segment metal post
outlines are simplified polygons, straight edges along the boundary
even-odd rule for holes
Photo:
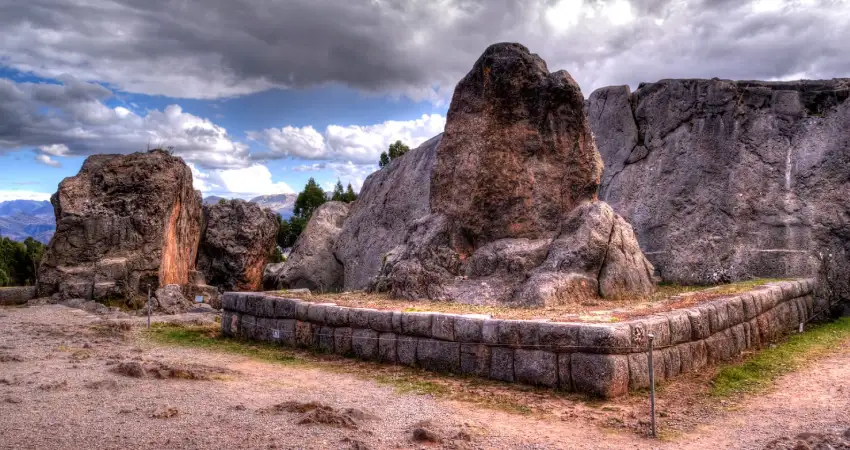
[[[148,285],[148,289],[147,308],[147,328],[150,328],[151,324],[151,287],[149,283]]]
[[[656,429],[655,406],[655,388],[654,377],[653,354],[653,348],[654,334],[648,334],[648,365],[650,385],[651,416],[651,436],[656,438]]]

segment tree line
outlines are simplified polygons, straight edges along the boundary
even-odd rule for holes
[[[45,247],[42,243],[29,236],[24,242],[18,242],[4,237],[0,239],[0,287],[11,286],[27,286],[35,284],[37,275],[38,267],[41,261]]]

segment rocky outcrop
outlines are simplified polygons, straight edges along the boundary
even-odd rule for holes
[[[146,299],[148,284],[154,289],[167,284],[185,284],[195,263],[201,226],[201,195],[193,190],[191,169],[180,159],[160,150],[124,155],[95,155],[87,158],[77,175],[64,179],[51,199],[55,211],[57,230],[46,250],[38,274],[39,296],[48,296],[57,292],[65,298],[102,299],[109,298]]]
[[[184,297],[182,289],[180,285],[170,284],[157,289],[155,292],[152,306],[159,312],[166,314],[178,314],[189,310],[192,306],[192,302],[188,300]]]
[[[442,135],[438,135],[393,161],[387,166],[369,176],[364,183],[357,200],[352,204],[350,213],[345,222],[333,251],[344,269],[344,285],[346,289],[365,289],[372,283],[380,270],[385,255],[396,246],[404,242],[408,229],[416,219],[428,214],[431,177]]]
[[[328,201],[314,211],[307,225],[296,242],[286,262],[281,265],[271,265],[267,268],[266,287],[273,283],[277,289],[296,289],[303,288],[323,292],[340,290],[343,286],[343,265],[334,257],[333,249],[341,232],[344,221],[349,213],[350,205],[342,202]],[[270,283],[269,278],[275,280]]]
[[[213,205],[204,205],[205,227],[201,241],[197,265],[199,271],[203,272],[207,283],[225,290],[259,290],[262,285],[264,267],[275,247],[278,228],[277,219],[272,212],[257,205],[243,200],[236,199],[221,201]]]
[[[685,79],[643,84],[633,93],[625,86],[602,88],[590,95],[587,113],[605,164],[600,197],[631,223],[644,251],[665,280],[683,283],[712,283],[756,276],[781,277],[810,275],[816,263],[810,253],[828,242],[850,240],[850,202],[850,171],[850,78],[820,81],[773,82]]]
[[[595,198],[602,173],[602,163],[587,121],[583,94],[566,71],[549,73],[544,61],[519,44],[497,44],[488,48],[455,90],[431,180],[430,213],[412,223],[406,242],[389,252],[374,287],[403,298],[427,298],[475,303],[516,303],[539,306],[596,296],[647,295],[653,291],[652,267],[643,256],[627,223]]]

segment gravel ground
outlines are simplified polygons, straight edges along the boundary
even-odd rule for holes
[[[470,403],[399,392],[362,376],[307,366],[280,366],[229,354],[155,345],[139,336],[138,329],[119,325],[96,314],[56,304],[21,308],[0,308],[0,449],[37,448],[44,449],[139,448],[161,449],[254,448],[309,449],[476,448],[501,449],[620,448],[761,448],[774,439],[803,432],[841,433],[850,426],[850,348],[844,347],[834,355],[802,371],[781,378],[771,393],[720,406],[689,395],[695,381],[686,379],[667,384],[658,398],[660,406],[669,416],[661,420],[670,430],[661,441],[644,438],[631,428],[611,426],[611,420],[642,415],[644,399],[633,396],[593,406],[560,396],[534,394],[551,413],[523,415],[478,407]],[[210,314],[187,314],[171,320],[209,321]],[[414,436],[441,440],[437,443],[414,440]],[[138,365],[146,370],[129,370]]]

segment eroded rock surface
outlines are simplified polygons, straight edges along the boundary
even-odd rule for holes
[[[342,202],[332,201],[325,203],[314,211],[306,227],[297,240],[287,261],[281,265],[270,265],[267,279],[276,277],[275,287],[279,289],[292,289],[303,288],[323,292],[340,290],[343,285],[343,266],[334,255],[333,250],[342,229],[344,221],[349,213],[350,205]],[[267,286],[272,283],[267,280]]]
[[[270,211],[250,202],[236,199],[222,201],[212,205],[204,205],[205,225],[197,263],[198,268],[205,276],[207,284],[227,290],[259,290],[262,286],[264,267],[275,247],[278,225],[275,215]]]
[[[543,305],[599,296],[646,295],[654,289],[652,267],[642,254],[630,226],[605,204],[595,199],[603,167],[585,114],[584,98],[578,86],[565,71],[549,73],[544,61],[519,44],[497,44],[488,48],[455,90],[431,180],[430,213],[416,220],[409,230],[406,241],[389,252],[374,287],[400,297],[451,300],[469,303],[513,303]]]
[[[87,158],[77,175],[63,180],[51,200],[55,210],[57,230],[46,250],[38,275],[39,296],[48,296],[57,292],[64,298],[102,299],[109,298],[146,298],[148,284],[154,289],[167,284],[185,284],[195,264],[201,225],[201,196],[193,187],[191,170],[181,159],[161,150],[125,155],[95,155]]]
[[[627,86],[606,87],[593,92],[588,102],[589,119],[606,166],[600,197],[631,223],[644,251],[665,280],[684,283],[712,283],[756,276],[785,277],[809,275],[816,264],[810,253],[826,242],[850,240],[847,218],[850,214],[848,169],[850,160],[850,79],[815,81],[774,82],[683,79],[644,84],[632,94]]]

